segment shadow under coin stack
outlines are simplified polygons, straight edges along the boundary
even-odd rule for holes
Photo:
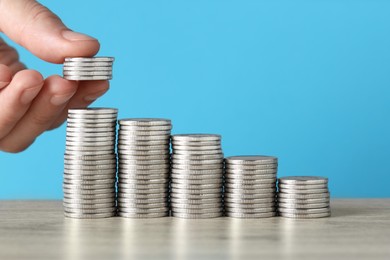
[[[119,120],[118,151],[119,161],[118,184],[118,206],[119,216],[131,218],[151,218],[169,216],[168,197],[169,174],[170,168],[170,137],[172,126],[171,121],[167,119],[138,118],[136,119],[125,119]]]
[[[279,179],[278,184],[279,189],[278,198],[278,211],[280,216],[290,218],[296,218],[300,219],[328,217],[331,215],[330,206],[330,194],[328,188],[328,179],[323,177],[307,176],[292,176],[290,177],[283,177]]]
[[[115,151],[116,131],[117,109],[105,108],[89,108],[85,109],[70,109],[68,112],[66,142],[66,149],[64,157],[64,179],[63,186],[64,198],[63,203],[65,216],[73,218],[99,218],[112,217],[116,215],[115,194],[115,188],[117,163]]]
[[[187,135],[172,135],[172,149],[173,153],[171,157],[172,168],[171,173],[171,192],[170,197],[172,216],[183,218],[213,218],[223,216],[222,201],[223,163],[223,155],[221,147],[221,136],[210,134],[189,134]]]
[[[70,58],[65,58],[65,61],[63,65],[63,77],[68,80],[108,80],[112,79],[112,70],[114,59],[113,57],[93,57],[89,58],[81,57],[74,57]]]
[[[276,216],[276,186],[278,161],[276,157],[268,156],[234,156],[225,158],[225,186],[224,201],[225,213],[228,217],[243,218],[264,218]]]

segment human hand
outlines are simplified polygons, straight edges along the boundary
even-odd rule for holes
[[[68,108],[86,107],[108,90],[109,86],[108,81],[68,81],[55,74],[44,80],[39,72],[27,69],[19,60],[19,56],[15,49],[9,46],[0,37],[0,150],[8,152],[19,152],[24,150],[33,143],[37,136],[48,130],[58,127],[66,120]],[[65,57],[83,57],[94,56],[100,48],[99,42],[95,39],[80,33],[76,33],[68,29],[54,13],[33,0],[0,0],[0,31],[41,59],[53,63],[63,63]]]

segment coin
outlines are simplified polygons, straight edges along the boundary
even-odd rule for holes
[[[286,208],[280,207],[279,206],[278,211],[282,213],[297,214],[313,214],[326,213],[330,211],[330,209],[329,207],[321,208],[308,208],[304,209],[290,208]]]
[[[177,134],[172,136],[172,140],[177,141],[214,141],[218,141],[222,138],[221,137],[220,135],[212,134]]]
[[[279,179],[279,183],[292,184],[301,184],[299,183],[308,184],[327,184],[328,182],[328,178],[323,177],[311,176],[290,176],[288,177],[283,177]]]
[[[200,219],[215,218],[222,217],[223,213],[221,212],[208,213],[196,214],[186,213],[172,212],[172,216],[175,217],[179,218],[194,219]]]
[[[116,215],[116,212],[101,213],[95,214],[76,213],[74,213],[64,212],[64,216],[70,218],[90,219],[106,218],[113,217]]]
[[[150,213],[132,213],[118,211],[118,216],[128,218],[139,218],[143,219],[150,218],[157,218],[164,217],[168,216],[168,211],[164,212]]]
[[[248,213],[244,213],[230,212],[226,212],[226,216],[228,217],[237,218],[244,218],[248,219],[255,218],[265,218],[274,217],[276,216],[276,212],[257,213],[252,213],[254,214]]]
[[[331,211],[322,213],[306,214],[302,214],[284,213],[280,213],[278,214],[282,217],[290,218],[303,219],[320,218],[330,217],[331,216],[331,212],[329,212]]]
[[[328,189],[327,188],[313,189],[291,189],[281,188],[279,189],[280,193],[297,194],[312,194],[323,193],[327,193],[328,191]]]
[[[276,164],[278,163],[277,157],[270,156],[256,155],[250,155],[246,156],[235,156],[227,157],[225,160],[227,164],[238,165],[247,165]]]

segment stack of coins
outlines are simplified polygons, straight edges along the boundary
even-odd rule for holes
[[[170,162],[170,136],[172,127],[171,120],[165,119],[140,118],[134,119],[123,119],[119,121],[118,150],[119,161],[118,184],[118,206],[119,216],[133,218],[151,218],[168,216],[169,212],[168,201],[168,193]]]
[[[280,216],[290,218],[299,218],[299,219],[328,217],[331,215],[330,206],[330,194],[328,188],[328,179],[323,177],[305,176],[292,176],[290,177],[284,177],[279,179],[278,186],[279,190],[278,197],[278,211]]]
[[[66,149],[64,157],[64,177],[63,186],[64,198],[63,203],[65,216],[75,218],[102,218],[115,216],[116,212],[115,197],[115,188],[117,163],[115,151],[116,135],[116,131],[117,109],[105,108],[88,108],[86,109],[70,109],[68,113],[66,140]]]
[[[268,156],[234,156],[225,158],[225,186],[224,201],[225,213],[228,217],[243,218],[261,218],[272,217],[276,215],[276,186],[278,161],[276,157]]]
[[[172,149],[173,153],[171,157],[172,170],[171,171],[171,192],[170,197],[172,216],[183,218],[213,218],[223,216],[222,201],[223,163],[223,155],[221,147],[221,136],[210,134],[189,134],[187,135],[172,135]]]
[[[112,79],[112,70],[114,58],[112,57],[93,57],[89,58],[81,57],[74,57],[72,58],[65,58],[63,69],[63,78],[70,80],[108,80]]]

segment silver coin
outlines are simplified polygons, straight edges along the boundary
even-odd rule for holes
[[[114,108],[98,107],[90,107],[88,108],[72,108],[68,110],[68,114],[89,114],[93,115],[98,114],[118,114],[118,109]]]
[[[221,159],[212,159],[198,160],[194,160],[176,159],[172,159],[172,164],[183,165],[211,165],[209,164],[223,165],[223,160]]]
[[[116,214],[116,212],[103,213],[95,214],[88,214],[72,213],[64,212],[64,216],[68,218],[88,219],[92,219],[105,218],[114,217]]]
[[[82,189],[77,189],[67,188],[63,188],[63,193],[66,194],[71,194],[88,195],[105,194],[109,194],[116,191],[114,187],[111,188],[97,189],[88,189],[90,190]]]
[[[229,212],[226,212],[226,216],[228,217],[235,218],[252,219],[259,218],[267,218],[274,217],[276,216],[276,212],[257,213],[252,214],[250,213]]]
[[[250,185],[267,184],[271,184],[275,185],[276,183],[276,178],[258,179],[248,179],[250,180],[235,179],[225,178],[225,183],[230,185],[231,184],[236,185],[234,184],[241,185]]]
[[[171,186],[171,188],[174,189],[183,189],[196,190],[200,190],[217,189],[222,189],[222,185],[220,183],[214,184],[192,184],[174,183],[172,181]]]
[[[107,136],[105,137],[115,136],[116,133],[114,132],[96,132],[92,133],[88,132],[80,132],[76,133],[72,132],[67,132],[66,135],[66,137],[70,137],[74,136],[79,137],[89,137],[87,138],[94,137],[100,137]]]
[[[221,164],[212,164],[196,165],[192,165],[176,164],[172,164],[172,168],[174,169],[191,170],[208,170],[219,169],[223,169],[223,165]]]
[[[116,116],[112,116],[108,114],[94,115],[92,116],[94,117],[90,117],[90,115],[84,115],[74,114],[76,115],[68,116],[69,119],[75,119],[79,121],[83,119],[96,119],[96,116],[102,117],[105,119],[110,119],[111,121],[112,122],[108,122],[100,123],[101,122],[91,123],[77,122],[67,121],[67,127],[78,128],[99,128],[101,127],[106,128],[110,127],[114,130],[116,130]]]
[[[110,154],[98,155],[90,155],[92,156],[84,155],[78,155],[68,154],[64,154],[64,159],[67,160],[80,160],[87,161],[91,160],[92,161],[107,160],[112,159],[116,159],[116,154],[114,153]]]
[[[81,190],[91,190],[102,189],[106,189],[115,188],[115,185],[111,183],[101,184],[87,184],[89,185],[83,184],[72,184],[65,182],[63,183],[63,187],[64,189]]]
[[[262,203],[246,203],[242,204],[238,203],[234,203],[229,201],[224,201],[224,205],[227,211],[230,208],[235,208],[236,211],[239,211],[239,209],[267,209],[274,208],[276,207],[276,203],[273,201],[274,202]]]
[[[97,62],[95,61],[102,62],[112,62],[114,61],[114,57],[92,57],[88,58],[84,57],[67,57],[66,59],[65,57],[65,62],[69,61],[80,62]]]
[[[119,134],[118,137],[118,143],[119,141],[122,142],[124,141],[129,142],[127,141],[134,142],[140,142],[138,141],[145,142],[156,141],[160,140],[169,141],[170,137],[167,135],[156,135],[152,136],[144,135],[145,136],[140,135],[134,136]]]
[[[69,68],[70,67],[111,67],[113,66],[113,62],[111,61],[87,61],[89,62],[81,61],[66,61],[63,63],[63,67]]]
[[[167,197],[162,197],[147,199],[143,199],[127,198],[119,197],[118,200],[118,202],[122,203],[137,204],[146,204],[163,203],[167,203],[168,200]]]
[[[173,154],[172,156],[172,160],[173,160],[182,161],[180,160],[189,161],[196,161],[201,160],[199,161],[206,160],[222,160],[224,157],[223,153],[218,153],[220,154],[204,155],[187,155]]]
[[[220,201],[216,203],[212,203],[206,204],[207,203],[201,204],[195,204],[181,203],[177,203],[171,202],[171,207],[173,211],[178,212],[185,212],[188,210],[193,210],[199,213],[204,212],[204,211],[209,209],[210,211],[208,212],[217,212],[221,210],[222,208],[222,201]]]
[[[114,207],[104,208],[92,209],[76,208],[64,207],[64,211],[68,213],[72,213],[87,214],[93,214],[106,213],[115,212],[116,210],[116,208]]]
[[[279,196],[278,201],[279,203],[294,204],[305,204],[303,205],[310,204],[316,204],[321,203],[319,204],[326,203],[330,204],[330,200],[329,197],[325,198],[303,199],[299,199],[281,198]]]
[[[68,80],[82,81],[85,80],[111,80],[112,78],[112,76],[73,76],[65,75],[62,77]]]
[[[233,212],[247,214],[265,213],[270,212],[274,212],[276,211],[276,207],[274,205],[273,207],[263,208],[245,208],[227,207],[225,208],[225,212]]]
[[[183,180],[189,182],[196,181],[193,183],[206,181],[208,180],[211,182],[218,182],[222,180],[222,173],[218,174],[190,174],[192,173],[186,174],[179,174],[171,173],[171,177],[173,182],[179,182]]]
[[[199,146],[181,145],[172,145],[172,149],[175,150],[181,150],[185,151],[190,150],[190,151],[205,150],[221,150],[221,145],[215,145],[203,146]]]
[[[81,111],[80,110],[80,109],[76,111],[74,110],[68,112],[68,119],[74,119],[79,121],[85,119],[111,119],[116,121],[117,119],[118,112],[113,110],[111,112],[104,108],[100,109],[89,109]],[[97,122],[93,124],[90,125],[97,125],[102,124],[101,122]],[[82,122],[79,124],[87,124],[83,122]]]
[[[169,183],[169,179],[167,178],[161,178],[157,179],[144,180],[128,179],[121,179],[118,181],[118,185],[155,185],[159,184],[160,185]]]
[[[225,192],[224,195],[225,199],[231,199],[229,198],[236,199],[245,199],[243,200],[254,199],[271,198],[275,198],[276,194],[274,193],[267,193],[249,194],[235,193]]]
[[[72,125],[77,124],[81,125],[84,124],[109,124],[114,123],[116,122],[116,118],[67,118],[67,123],[71,123]]]
[[[305,185],[312,184],[327,184],[328,182],[328,178],[324,177],[312,176],[290,176],[288,177],[283,177],[279,178],[279,183],[288,184],[307,184]]]
[[[152,208],[126,208],[118,207],[118,211],[120,212],[131,213],[143,214],[154,213],[159,213],[166,212],[168,211],[168,207]]]
[[[222,202],[222,201],[221,197],[207,199],[186,199],[176,198],[172,197],[174,198],[170,198],[170,202],[173,203],[175,203],[179,205],[182,204],[196,205],[213,204],[218,204]]]
[[[123,173],[119,173],[121,174],[118,174],[118,178],[120,182],[126,182],[124,181],[128,179],[131,180],[151,180],[164,178],[168,179],[169,178],[169,174],[160,174],[146,175],[148,174],[140,175],[132,175]]]
[[[278,160],[277,157],[272,156],[256,155],[249,155],[247,156],[233,156],[225,158],[225,160],[227,164],[241,165],[250,165],[269,164],[277,164]]]
[[[99,165],[73,165],[65,164],[64,167],[64,169],[77,170],[85,170],[92,171],[99,170],[116,169],[116,164],[111,164],[103,165],[105,164]]]
[[[120,130],[129,131],[169,131],[172,129],[172,125],[161,125],[151,126],[133,125],[121,125],[120,123]]]
[[[165,190],[169,189],[168,188],[168,183],[148,184],[132,184],[118,183],[118,189],[122,189],[141,190],[148,190],[159,189],[163,188]]]
[[[232,181],[233,182],[238,181],[242,181],[246,180],[246,181],[265,180],[276,180],[277,175],[275,174],[268,174],[244,175],[235,175],[227,174],[226,172],[225,176],[226,180]]]
[[[84,177],[88,177],[88,176],[92,177],[97,176],[101,178],[106,177],[106,178],[110,178],[116,175],[116,169],[114,168],[110,169],[106,169],[92,170],[70,169],[64,169],[64,176],[68,176],[70,178]]]
[[[187,141],[219,141],[221,140],[221,136],[216,134],[175,134],[177,135],[172,135],[172,140],[177,141],[182,141],[180,140]]]
[[[193,151],[187,150],[174,150],[173,153],[173,155],[213,155],[222,153],[222,150],[191,150]]]
[[[68,70],[63,70],[63,75],[66,76],[110,76],[112,75],[112,71],[104,71],[100,70],[96,71],[91,70],[89,71],[84,70],[80,71]]]
[[[185,185],[202,185],[209,184],[218,185],[222,186],[223,182],[223,180],[222,178],[214,179],[200,179],[196,180],[186,179],[182,179],[172,178],[172,184]]]
[[[64,195],[64,199],[68,199],[85,200],[93,200],[102,199],[115,198],[116,196],[115,192],[111,192],[113,193],[92,194],[88,194],[70,193],[65,193]]]
[[[118,192],[123,193],[143,194],[163,194],[169,191],[167,187],[161,187],[161,185],[157,186],[159,187],[154,188],[144,189],[132,188],[122,187],[118,187]]]
[[[116,138],[115,136],[103,137],[83,137],[70,136],[66,137],[66,142],[74,142],[90,144],[90,143],[109,142],[116,142]]]
[[[222,212],[209,213],[199,214],[181,213],[177,212],[172,212],[172,216],[177,218],[194,219],[201,219],[216,218],[224,216]]]
[[[253,170],[233,169],[226,169],[226,174],[229,175],[235,175],[239,176],[244,175],[242,176],[251,175],[262,175],[273,174],[277,174],[277,169],[273,168],[275,169],[271,169]]]
[[[167,169],[148,170],[141,170],[127,169],[119,170],[118,174],[121,174],[125,176],[123,177],[130,176],[137,176],[150,175],[148,176],[168,175],[170,171],[168,167]]]
[[[89,180],[71,179],[64,179],[64,184],[71,185],[97,185],[106,184],[110,184],[114,185],[116,182],[117,181],[113,178],[111,179],[105,179]]]
[[[207,199],[218,198],[222,198],[222,195],[219,193],[210,193],[198,194],[180,193],[171,192],[170,196],[171,198],[184,199],[192,200],[199,199]]]
[[[182,140],[178,141],[176,140],[172,140],[172,144],[173,146],[178,145],[198,146],[206,146],[213,145],[211,146],[217,145],[221,145],[221,140],[207,141],[200,141]]]
[[[135,170],[156,170],[169,169],[170,167],[170,166],[165,164],[149,165],[132,165],[120,163],[119,165],[119,169],[122,171],[126,171],[126,169]]]
[[[268,164],[250,165],[244,165],[230,164],[226,164],[225,166],[227,170],[228,171],[232,169],[233,170],[239,170],[243,171],[248,170],[256,170],[273,169],[277,169],[278,164]]]
[[[127,130],[123,128],[120,128],[119,130],[119,134],[122,136],[129,137],[150,136],[169,136],[171,132],[170,130],[152,131],[139,131]]]
[[[172,193],[189,194],[197,195],[208,194],[216,193],[217,194],[221,193],[222,189],[222,187],[218,187],[205,189],[190,189],[174,187],[171,187],[171,191]]]
[[[73,203],[63,202],[63,207],[66,208],[83,209],[93,209],[108,208],[112,208],[116,206],[115,200],[113,200],[113,201],[105,203],[95,204],[91,204]]]
[[[116,165],[117,161],[115,159],[105,160],[98,161],[86,160],[69,160],[65,159],[64,162],[64,164],[69,165],[98,165],[96,164],[103,165]]]
[[[237,198],[239,199],[227,198],[225,199],[225,203],[238,204],[242,205],[244,204],[248,204],[252,205],[266,203],[274,203],[275,205],[276,199],[275,197],[269,197],[269,198],[251,199],[243,199]]]
[[[119,192],[117,196],[118,198],[118,200],[126,199],[130,199],[143,200],[156,199],[166,197],[168,196],[168,193],[164,193],[148,194],[137,194],[131,193],[133,194],[123,193]]]
[[[115,203],[115,197],[111,198],[101,199],[69,199],[65,198],[63,199],[63,203],[70,204],[74,204],[91,205],[97,205],[109,203]]]
[[[97,127],[93,128],[81,127],[73,127],[69,125],[68,125],[66,130],[68,134],[69,133],[100,133],[104,132],[104,133],[108,132],[111,133],[115,132],[115,127]]]
[[[215,213],[222,212],[222,208],[221,203],[219,206],[211,208],[199,208],[195,209],[187,208],[174,207],[174,204],[171,205],[172,209],[172,213],[177,213],[196,214],[200,214],[211,213]]]
[[[68,182],[72,182],[72,183],[76,182],[80,182],[89,181],[87,182],[99,181],[99,180],[103,181],[103,180],[115,182],[116,181],[116,177],[114,173],[112,176],[102,175],[90,175],[84,176],[70,175],[66,175],[65,173],[64,177],[64,181]]]
[[[141,219],[152,218],[156,218],[167,217],[168,215],[168,210],[167,212],[149,213],[140,214],[138,213],[134,213],[118,212],[118,216],[126,218],[134,218]]]
[[[165,150],[169,151],[169,145],[163,144],[165,145],[158,145],[148,146],[144,145],[140,146],[124,144],[120,144],[119,142],[118,147],[118,149],[121,150],[141,151],[146,150]]]
[[[282,188],[284,189],[279,189],[280,194],[281,193],[296,194],[309,194],[324,193],[328,193],[328,189],[327,188],[317,189],[290,189]]]
[[[274,187],[272,188],[256,189],[252,190],[246,189],[235,189],[231,188],[225,191],[231,194],[275,194],[276,192],[276,187]]]
[[[165,164],[169,166],[170,161],[168,159],[164,160],[133,160],[123,159],[119,159],[119,163],[121,164],[134,165],[163,165]]]
[[[247,184],[245,185],[241,184],[237,184],[225,183],[225,189],[231,189],[240,190],[238,189],[245,190],[256,190],[271,189],[271,188],[275,190],[276,188],[276,187],[275,183],[265,184]]]
[[[317,203],[303,204],[299,204],[287,203],[279,202],[278,205],[278,207],[282,208],[286,208],[303,209],[309,209],[322,208],[329,207],[329,203]]]
[[[141,141],[135,141],[123,139],[122,139],[120,140],[119,140],[118,144],[130,146],[145,146],[162,145],[168,145],[169,147],[169,140],[155,140],[147,141],[149,140]]]
[[[168,154],[162,155],[123,155],[121,154],[118,156],[119,160],[142,160],[146,161],[151,160],[169,160],[169,158],[170,158]]]
[[[282,213],[297,214],[314,214],[325,213],[330,212],[330,208],[328,207],[322,208],[304,209],[286,208],[279,207],[278,210],[278,211]]]
[[[297,190],[308,189],[327,189],[328,187],[328,185],[326,184],[310,184],[306,185],[292,184],[294,185],[289,184],[285,184],[279,183],[278,185],[279,189]]]
[[[171,121],[170,119],[156,118],[125,118],[127,119],[123,119],[119,120],[119,124],[122,126],[128,125],[129,126],[159,126],[163,125],[163,126],[167,125],[171,125]]]
[[[172,169],[172,174],[181,175],[189,175],[187,174],[194,175],[210,175],[219,177],[219,176],[223,174],[223,170],[221,169],[202,170],[197,170],[179,169]]]
[[[137,156],[146,155],[169,155],[169,150],[126,150],[120,149],[119,151],[118,149],[118,154],[123,155],[139,155]]]
[[[63,69],[64,73],[66,71],[112,71],[113,69],[113,67],[111,66],[86,66],[64,66]]]
[[[321,218],[329,217],[331,216],[331,212],[330,211],[328,212],[312,214],[298,214],[284,213],[280,213],[278,214],[282,217],[288,218],[303,219]]]
[[[118,203],[118,207],[122,209],[122,208],[126,208],[133,209],[133,208],[138,209],[153,209],[157,208],[161,209],[162,208],[167,209],[168,207],[168,203],[167,201],[158,203],[142,203],[142,204],[126,202],[119,201]]]

